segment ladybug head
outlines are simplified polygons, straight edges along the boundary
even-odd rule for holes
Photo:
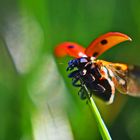
[[[73,70],[75,67],[79,69],[81,69],[85,67],[85,66],[91,62],[90,58],[88,57],[82,57],[80,58],[74,59],[69,61],[68,63],[67,72],[69,70]]]

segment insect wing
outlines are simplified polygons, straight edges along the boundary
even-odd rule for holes
[[[112,63],[100,60],[98,61],[102,62],[102,65],[106,66],[108,70],[110,76],[115,85],[116,89],[121,93],[126,94],[133,96],[138,96],[136,97],[140,96],[140,66],[135,66],[129,65],[118,63]]]
[[[84,57],[86,57],[85,50],[85,48],[78,44],[73,42],[65,42],[63,43],[62,43],[57,46],[56,47],[54,51],[55,56],[59,57],[63,57],[67,55],[71,56],[75,58]]]
[[[124,34],[117,32],[110,32],[108,33],[107,33],[101,36],[96,39],[86,48],[85,52],[87,56],[92,57],[92,56],[97,58],[99,56],[106,51],[112,47],[122,42],[129,40],[131,41],[131,38]]]
[[[117,63],[113,64],[115,63],[111,63],[107,66],[108,68],[110,77],[112,77],[112,81],[114,82],[115,86],[115,87],[120,93],[127,94],[128,92],[127,88],[128,86],[128,80],[129,82],[128,77],[128,66],[124,64]]]
[[[128,80],[128,85],[127,90],[128,92],[126,93],[132,96],[140,96],[140,67],[138,66],[129,66],[128,73],[129,73]]]

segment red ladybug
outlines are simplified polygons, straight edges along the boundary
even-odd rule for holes
[[[77,87],[80,87],[79,94],[81,98],[81,99],[85,99],[86,97],[84,85],[89,90],[90,96],[95,95],[107,102],[112,103],[114,98],[116,88],[120,93],[127,94],[133,96],[140,96],[140,67],[136,66],[118,63],[107,62],[107,61],[97,59],[100,55],[112,47],[118,44],[119,43],[126,41],[131,41],[130,37],[124,34],[117,32],[109,32],[99,37],[93,41],[91,43],[86,49],[80,45],[76,43],[70,42],[65,42],[61,44],[56,47],[54,52],[56,57],[63,57],[67,55],[74,57],[75,59],[69,61],[68,64],[67,71],[73,71],[69,74],[69,78],[72,78],[72,84]]]

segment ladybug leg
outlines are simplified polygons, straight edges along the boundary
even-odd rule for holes
[[[92,89],[96,92],[104,93],[106,90],[101,84],[96,84],[95,86],[94,84],[94,89]]]
[[[78,76],[79,74],[79,70],[76,70],[72,72],[67,76],[70,78],[74,78]]]
[[[72,85],[76,87],[81,87],[81,84],[77,84],[78,80],[79,82],[80,75],[79,70],[76,70],[72,72],[67,76],[70,78],[72,78]]]
[[[81,88],[78,93],[78,94],[82,100],[85,100],[87,98],[85,89],[86,88],[82,87]]]
[[[72,72],[67,76],[70,78],[72,78],[72,85],[76,87],[81,87],[81,84],[77,84],[78,80],[79,82],[80,76],[81,78],[80,71],[78,70],[76,70]]]
[[[81,87],[81,84],[77,84],[77,83],[79,80],[79,78],[76,78],[72,79],[72,85],[76,87]]]
[[[69,71],[70,69],[70,71],[74,69],[74,66],[68,66],[66,70],[67,71]]]

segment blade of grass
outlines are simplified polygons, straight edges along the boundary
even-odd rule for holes
[[[85,89],[88,99],[88,102],[91,110],[95,118],[95,120],[99,129],[100,132],[103,139],[104,140],[112,140],[112,139],[106,126],[102,118],[101,117],[101,116],[97,107],[92,97],[90,97],[90,94],[86,86],[84,85],[83,85]]]

